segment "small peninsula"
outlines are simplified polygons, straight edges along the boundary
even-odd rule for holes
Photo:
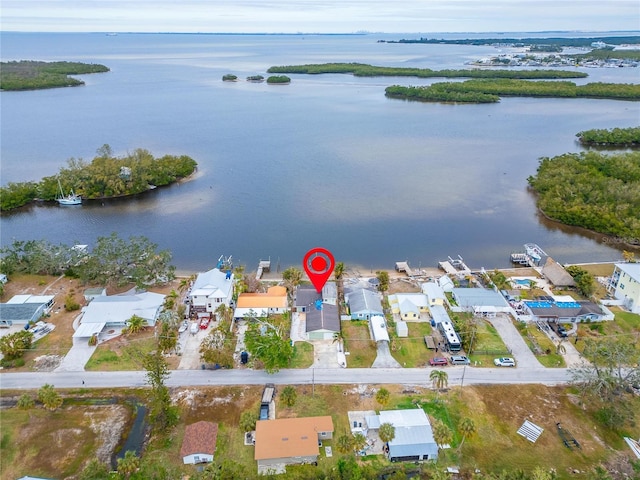
[[[0,189],[0,212],[9,211],[36,201],[54,201],[57,197],[60,189],[67,191],[72,190],[84,199],[104,199],[128,196],[143,193],[161,186],[169,185],[192,174],[197,168],[197,162],[186,155],[177,156],[167,155],[157,158],[148,151],[140,148],[122,157],[114,157],[108,144],[99,149],[95,158],[89,163],[81,159],[69,159],[66,168],[61,168],[57,175],[43,178],[40,182],[32,182],[10,183]]]
[[[21,60],[21,61],[0,62],[0,90],[7,91],[17,91],[54,88],[85,85],[83,81],[68,76],[75,75],[109,72],[109,68],[100,64],[88,64],[77,62],[49,62]]]

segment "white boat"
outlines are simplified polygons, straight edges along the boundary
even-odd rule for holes
[[[72,189],[69,194],[65,195],[59,180],[58,179],[59,189],[59,196],[56,197],[56,201],[61,205],[67,206],[70,205],[79,205],[82,203],[82,199],[80,195],[76,195]]]

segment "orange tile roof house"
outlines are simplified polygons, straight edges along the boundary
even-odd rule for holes
[[[216,423],[202,421],[187,425],[180,453],[183,459],[183,464],[195,464],[212,462],[215,453],[218,427]]]
[[[242,318],[248,315],[253,315],[257,317],[265,317],[271,314],[286,313],[288,305],[286,288],[281,286],[274,286],[269,288],[266,293],[241,293],[238,297],[236,307],[234,313],[234,318]]]
[[[319,441],[332,438],[334,428],[331,416],[292,418],[258,421],[256,425],[255,442],[255,460],[257,461],[259,473],[283,473],[285,465],[311,463],[317,462],[319,455]]]

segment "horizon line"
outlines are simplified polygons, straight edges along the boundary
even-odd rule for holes
[[[181,35],[286,35],[290,36],[309,35],[393,35],[411,34],[413,35],[426,34],[436,35],[449,34],[510,34],[533,33],[640,33],[640,30],[547,30],[499,31],[495,30],[477,31],[409,32],[362,31],[348,32],[215,32],[199,31],[195,32],[189,31],[141,31],[129,30],[125,31],[109,30],[81,31],[49,31],[27,30],[0,30],[0,34],[5,33],[41,33],[54,34],[58,33],[65,34],[154,34],[170,35],[172,34]]]

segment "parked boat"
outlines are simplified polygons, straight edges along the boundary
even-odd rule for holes
[[[82,203],[82,199],[80,195],[76,195],[73,190],[70,190],[69,194],[65,195],[60,182],[58,179],[59,189],[59,196],[56,197],[56,201],[61,205],[67,206],[70,205],[79,205]]]

